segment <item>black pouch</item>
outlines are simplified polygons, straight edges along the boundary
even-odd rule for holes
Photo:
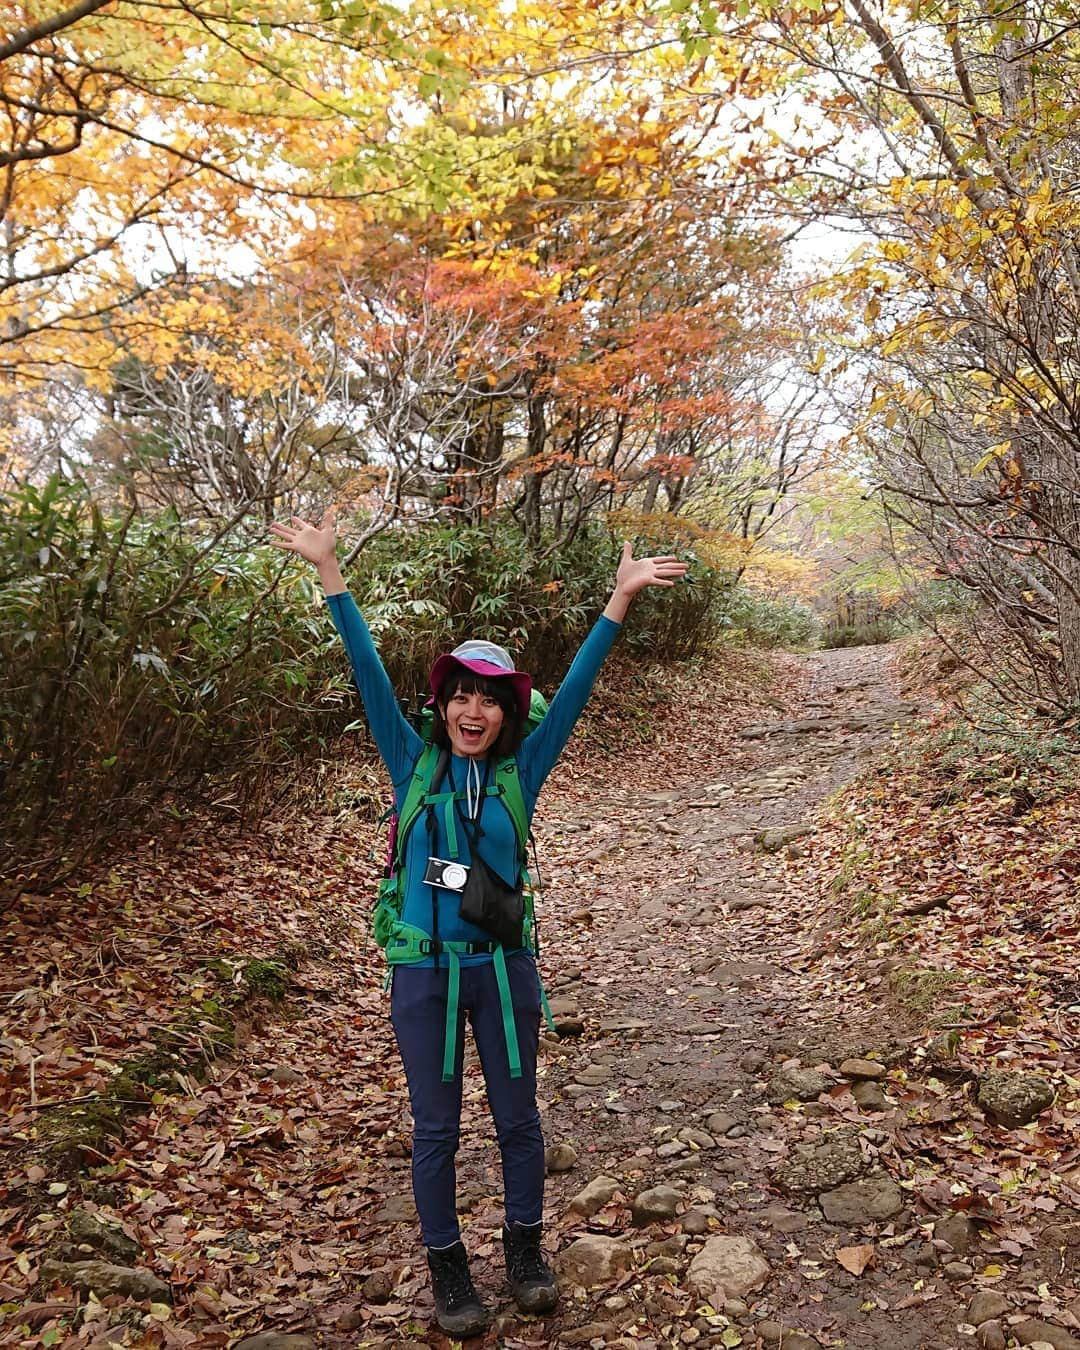
[[[517,949],[523,946],[524,900],[521,885],[511,887],[474,850],[468,877],[461,893],[460,918],[481,928],[508,949]]]

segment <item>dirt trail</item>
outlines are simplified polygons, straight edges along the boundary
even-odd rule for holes
[[[756,1240],[772,1270],[764,1286],[727,1309],[745,1344],[769,1343],[782,1326],[792,1347],[820,1344],[879,1350],[952,1345],[964,1310],[957,1299],[922,1306],[919,1291],[928,1271],[901,1257],[857,1279],[838,1264],[832,1251],[911,1229],[911,1217],[872,1156],[883,1117],[870,1113],[863,1131],[847,1130],[826,1100],[784,1110],[789,1085],[773,1078],[787,1059],[808,1067],[888,1050],[889,1030],[871,1011],[829,1007],[802,969],[816,939],[786,922],[784,870],[786,857],[812,847],[814,816],[831,793],[851,779],[915,711],[891,693],[885,649],[818,652],[807,658],[808,688],[800,704],[772,722],[742,729],[741,748],[720,780],[690,781],[636,799],[632,786],[597,799],[582,852],[592,873],[557,945],[553,998],[559,1015],[580,1013],[587,1035],[569,1054],[552,1051],[541,1090],[551,1102],[544,1119],[550,1142],[571,1141],[586,1160],[571,1175],[550,1181],[552,1215],[562,1225],[568,1202],[591,1173],[613,1176],[627,1199],[659,1182],[682,1191],[700,1241],[711,1233],[744,1234]],[[624,1328],[642,1311],[657,1342],[736,1344],[722,1323],[700,1319],[683,1281],[690,1249],[676,1219],[661,1232],[641,1235],[670,1240],[652,1249],[677,1284],[643,1281],[639,1306],[624,1293],[590,1313],[602,1333]],[[817,1193],[853,1181],[856,1188],[837,1198],[855,1210],[847,1222],[829,1223],[818,1208]],[[776,1173],[798,1142],[818,1147],[807,1163],[810,1181],[795,1166],[784,1185]],[[915,1230],[902,1256],[926,1258],[921,1233]],[[636,801],[639,824],[628,833],[617,822]],[[668,881],[641,891],[642,870]],[[879,1089],[866,1087],[868,1105],[876,1106]],[[543,829],[560,829],[559,820],[549,815]],[[852,1139],[856,1162],[844,1154]]]

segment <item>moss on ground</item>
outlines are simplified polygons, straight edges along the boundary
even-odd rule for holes
[[[889,974],[889,981],[899,1000],[910,1011],[926,1016],[936,1013],[941,1021],[960,1020],[952,1016],[959,1011],[954,1004],[942,1009],[942,998],[958,983],[971,983],[971,977],[964,972],[904,965]]]

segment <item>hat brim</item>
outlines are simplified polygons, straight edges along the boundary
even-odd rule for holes
[[[512,684],[520,717],[524,721],[529,714],[532,686],[531,676],[524,672],[510,671],[487,661],[456,657],[445,653],[434,662],[429,678],[429,685],[437,698],[448,676],[454,668],[465,669],[483,678],[506,680]]]

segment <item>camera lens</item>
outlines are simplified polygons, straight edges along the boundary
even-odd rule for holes
[[[443,885],[450,889],[462,889],[467,879],[467,868],[460,863],[448,863],[443,870]]]

